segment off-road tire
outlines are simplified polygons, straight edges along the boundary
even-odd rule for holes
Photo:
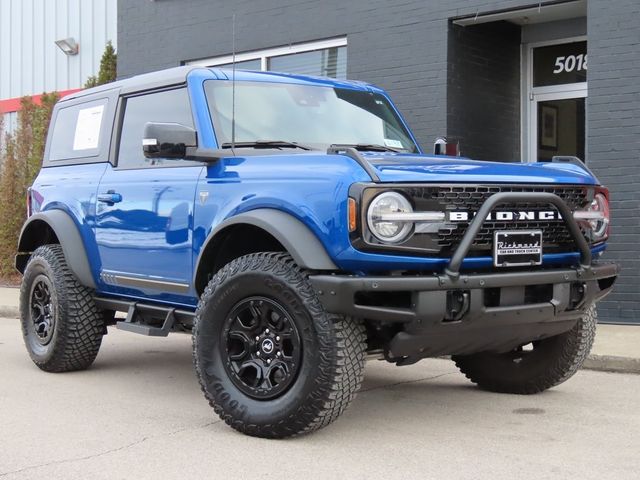
[[[304,271],[286,253],[264,252],[244,256],[232,261],[215,274],[202,295],[197,309],[193,331],[193,356],[196,373],[205,396],[214,410],[228,425],[245,434],[267,438],[282,438],[313,431],[328,425],[341,415],[354,398],[362,382],[365,361],[366,337],[364,326],[357,320],[327,313],[323,308]],[[223,364],[225,346],[221,337],[223,325],[234,304],[255,294],[279,302],[294,321],[300,334],[302,350],[298,373],[289,389],[275,399],[252,399],[234,384]]]
[[[34,251],[24,272],[20,293],[20,310],[23,338],[31,359],[41,369],[48,372],[64,372],[85,369],[91,365],[97,356],[105,329],[105,314],[97,308],[92,296],[92,290],[80,284],[68,266],[60,244],[43,245]],[[54,322],[50,339],[46,345],[39,343],[32,315],[32,290],[34,282],[49,282],[53,318]]]
[[[584,315],[572,329],[562,334],[534,342],[532,351],[515,351],[501,354],[491,353],[482,353],[464,356],[457,355],[452,357],[456,365],[465,376],[484,390],[501,393],[522,394],[535,394],[565,382],[581,368],[591,349],[595,337],[597,318],[597,314],[594,304],[586,310]]]

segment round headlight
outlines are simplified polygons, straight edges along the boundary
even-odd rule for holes
[[[395,192],[385,192],[377,196],[370,204],[367,213],[367,221],[370,230],[376,238],[385,243],[397,243],[406,239],[411,232],[413,226],[413,222],[398,219],[396,214],[400,213],[409,213],[413,212],[412,206],[407,198],[400,194]]]
[[[606,236],[610,220],[610,214],[608,202],[606,198],[602,193],[597,193],[587,210],[593,212],[598,212],[602,214],[602,218],[599,219],[589,220],[589,224],[591,228],[594,238],[598,240]]]

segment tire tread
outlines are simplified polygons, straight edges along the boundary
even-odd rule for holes
[[[49,265],[54,274],[52,281],[58,298],[56,317],[56,334],[52,355],[46,360],[39,359],[29,348],[27,340],[28,299],[30,286],[23,280],[20,295],[21,299],[20,306],[23,333],[31,358],[38,367],[47,372],[63,372],[86,369],[92,364],[98,353],[104,332],[104,313],[96,307],[92,290],[80,284],[67,264],[62,248],[59,244],[43,245],[35,250],[31,256],[30,263],[35,259],[41,259]],[[25,272],[26,279],[29,264]]]
[[[556,386],[568,380],[580,369],[590,352],[595,338],[597,319],[597,313],[594,305],[588,308],[583,316],[570,331],[560,335],[559,349],[555,358],[547,358],[549,365],[544,374],[530,377],[524,375],[519,382],[509,381],[499,377],[501,373],[489,368],[478,356],[473,355],[452,357],[459,370],[471,381],[484,390],[502,393],[525,394],[535,394]]]

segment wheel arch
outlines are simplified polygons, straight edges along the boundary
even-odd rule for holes
[[[61,245],[67,264],[80,283],[86,287],[95,288],[95,282],[93,277],[83,241],[77,226],[69,214],[61,210],[56,209],[38,213],[31,216],[24,225],[20,234],[15,266],[19,272],[23,274],[32,252],[40,246],[51,243],[56,243]]]
[[[197,261],[193,280],[196,290],[200,295],[206,286],[209,274],[213,273],[233,259],[246,254],[262,251],[287,251],[299,266],[305,269],[327,271],[339,269],[331,259],[322,243],[306,225],[292,215],[273,209],[257,209],[234,216],[224,221],[211,232],[200,251]],[[222,247],[226,244],[234,247],[234,254],[228,254]],[[247,242],[247,248],[243,248],[240,240],[248,237],[252,240]]]

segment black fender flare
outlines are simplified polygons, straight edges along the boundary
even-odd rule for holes
[[[199,253],[194,274],[194,285],[201,267],[201,261],[203,254],[218,235],[230,226],[242,224],[255,226],[265,231],[278,240],[299,266],[306,269],[327,271],[338,270],[338,268],[328,254],[324,246],[313,232],[302,222],[290,214],[275,209],[263,208],[242,213],[227,219],[215,227],[204,243]]]
[[[93,277],[83,241],[77,226],[71,216],[63,210],[55,209],[33,214],[26,222],[21,231],[18,244],[18,254],[16,258],[16,268],[22,273],[31,254],[36,248],[42,244],[38,235],[39,231],[38,224],[45,222],[55,234],[62,248],[67,264],[78,280],[83,285],[95,289],[96,285]]]

